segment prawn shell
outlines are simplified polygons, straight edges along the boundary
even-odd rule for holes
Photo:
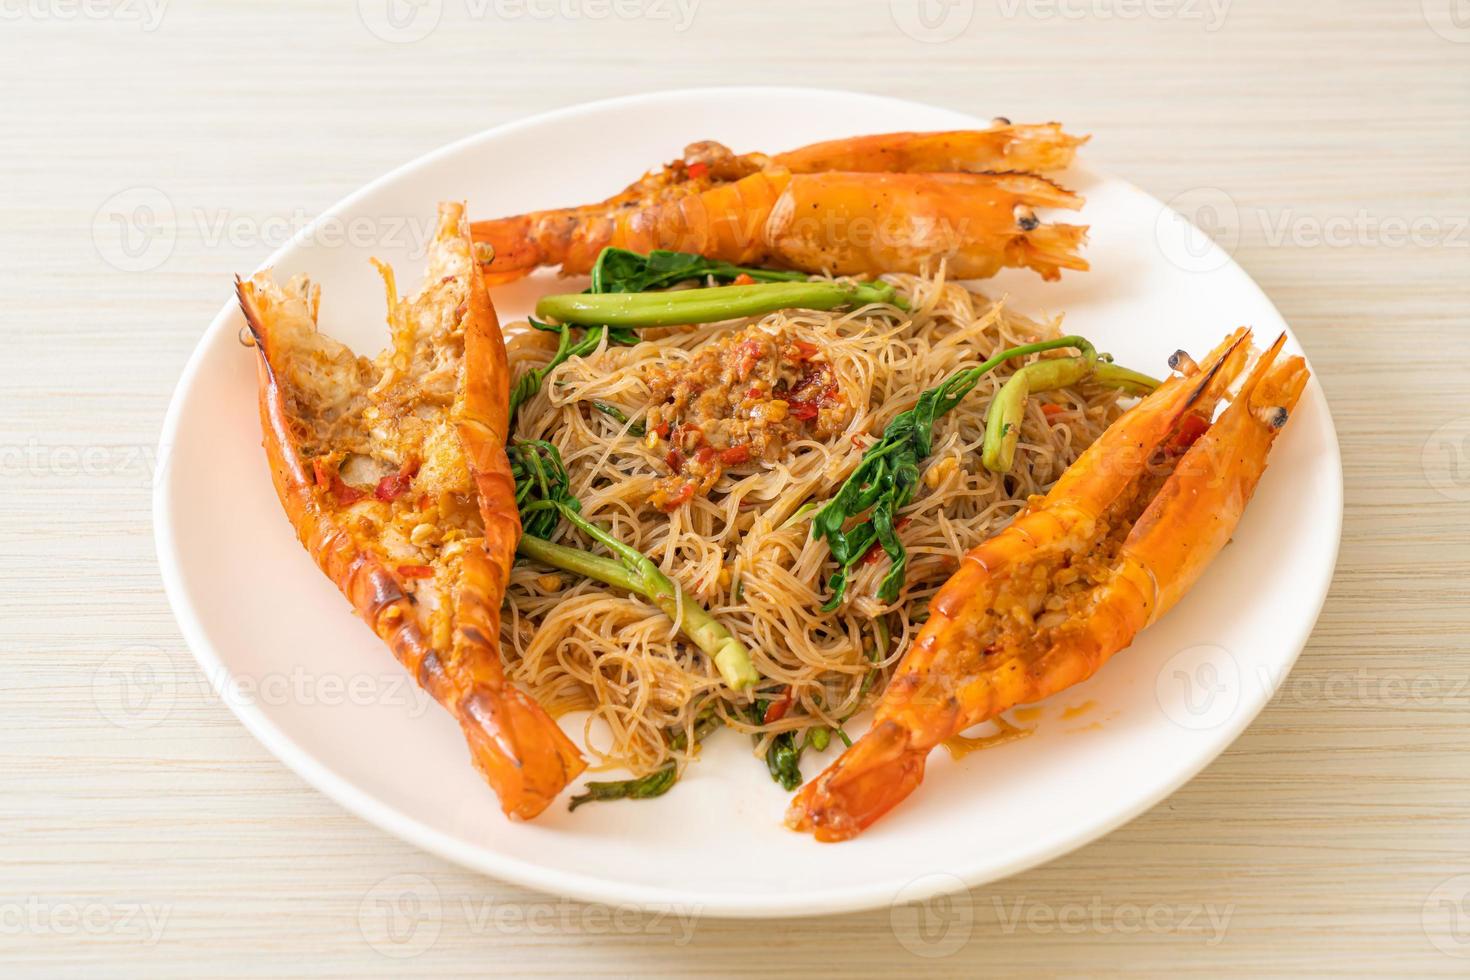
[[[1210,425],[1216,403],[1246,366],[1249,332],[1242,328],[1215,350],[1205,367],[1171,379],[1114,423],[1068,470],[1046,497],[1036,501],[1003,532],[974,548],[931,602],[931,615],[880,701],[873,729],[799,792],[787,814],[788,825],[828,842],[855,837],[918,787],[928,753],[941,741],[1023,703],[1033,703],[1088,678],[1184,596],[1233,533],[1263,473],[1273,441],[1303,391],[1309,375],[1301,358],[1279,359],[1284,336],[1257,360],[1227,409]],[[1082,555],[1098,535],[1097,523],[1112,503],[1142,478],[1155,451],[1186,443],[1175,439],[1188,416],[1205,429],[1185,450],[1129,528],[1101,583],[1092,588],[1072,618],[1054,630],[1038,656],[1013,647],[1011,633],[989,634],[991,646],[981,647],[980,624],[1010,593],[1004,586],[1019,583],[1015,596],[1029,596],[1027,576],[1048,575],[1056,555]]]
[[[303,463],[300,438],[290,412],[290,398],[276,371],[277,350],[263,294],[255,282],[236,280],[236,291],[257,351],[258,397],[264,447],[278,497],[302,545],[355,610],[424,689],[456,717],[469,744],[474,764],[496,791],[506,814],[527,820],[541,812],[585,766],[574,745],[539,705],[505,678],[499,650],[499,610],[519,533],[519,520],[502,441],[487,447],[482,438],[506,431],[508,381],[503,342],[483,282],[474,272],[461,204],[441,206],[438,246],[460,256],[470,294],[465,316],[464,388],[459,403],[459,434],[469,460],[486,526],[484,539],[469,540],[452,593],[454,624],[448,648],[438,650],[424,628],[403,577],[349,532],[343,512],[330,506]],[[313,290],[308,310],[316,321],[318,293]]]
[[[881,134],[817,143],[772,157],[756,154],[735,155],[717,142],[690,144],[682,160],[648,173],[618,194],[596,203],[475,222],[474,239],[493,248],[494,256],[483,271],[490,284],[518,279],[539,266],[559,265],[563,275],[587,273],[605,246],[642,251],[670,249],[741,264],[779,265],[812,273],[859,275],[920,271],[924,265],[944,258],[957,278],[985,278],[1006,267],[1032,268],[1046,279],[1057,279],[1062,269],[1085,270],[1089,265],[1077,254],[1086,239],[1085,226],[1040,223],[1033,207],[1078,208],[1082,199],[1030,171],[1063,169],[1086,139],[1064,134],[1059,124],[1013,125],[1007,122],[982,130]]]
[[[1058,122],[1035,125],[998,124],[983,130],[959,130],[932,132],[901,132],[861,136],[820,142],[771,157],[771,163],[795,173],[846,171],[909,173],[1060,170],[1072,165],[1077,148],[1089,139],[1066,134]]]

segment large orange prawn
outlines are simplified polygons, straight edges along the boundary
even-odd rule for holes
[[[1215,406],[1249,361],[1249,331],[1240,330],[1227,339],[1201,368],[1180,351],[1170,363],[1180,371],[1117,421],[1070,467],[1049,493],[1033,502],[1006,530],[968,552],[957,571],[931,601],[930,616],[879,703],[873,728],[798,793],[787,815],[788,825],[828,842],[852,838],[908,796],[923,779],[926,757],[939,743],[1016,705],[1037,701],[1087,678],[1180,600],[1231,536],[1265,467],[1270,448],[1307,382],[1308,372],[1301,357],[1280,358],[1284,336],[1257,360],[1235,398],[1212,425]]]
[[[1085,237],[1085,227],[1043,224],[1034,207],[1079,208],[1081,198],[1028,171],[1067,167],[1084,138],[1069,136],[1058,124],[1018,125],[999,119],[988,130],[885,134],[825,142],[769,157],[762,154],[736,155],[720,144],[706,141],[686,147],[684,158],[648,174],[615,196],[598,203],[477,222],[471,227],[476,241],[492,247],[493,259],[483,268],[490,283],[514,280],[541,266],[560,265],[563,274],[586,273],[604,246],[681,249],[728,261],[759,262],[817,273],[860,274],[918,270],[924,262],[948,257],[951,275],[986,278],[1005,266],[1031,267],[1050,280],[1062,268],[1085,269],[1088,265],[1074,253]]]
[[[236,287],[258,353],[259,404],[266,452],[279,498],[303,545],[361,616],[423,687],[457,719],[469,744],[472,760],[497,793],[507,815],[534,817],[586,766],[576,748],[539,705],[505,678],[499,651],[500,609],[521,528],[506,451],[509,372],[499,325],[475,263],[461,204],[442,204],[425,287],[415,296],[400,302],[386,266],[393,345],[371,362],[316,330],[319,290],[302,276],[281,287],[263,273]]]

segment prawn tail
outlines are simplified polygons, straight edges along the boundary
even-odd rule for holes
[[[1068,224],[1043,224],[1020,237],[1015,243],[1013,254],[1007,264],[1032,269],[1048,282],[1060,279],[1061,270],[1087,271],[1090,267],[1089,262],[1078,253],[1087,240],[1088,227]]]
[[[477,684],[464,694],[455,709],[474,764],[496,792],[506,813],[527,820],[542,812],[571,780],[584,770],[586,764],[574,744],[530,696],[512,685]]]
[[[786,823],[793,830],[812,833],[818,841],[832,842],[850,839],[875,822],[914,791],[923,779],[929,747],[915,748],[907,729],[892,720],[879,722],[821,774],[801,788],[787,812]]]

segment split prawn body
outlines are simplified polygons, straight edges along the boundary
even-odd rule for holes
[[[258,392],[264,447],[280,502],[306,550],[362,618],[424,689],[451,713],[461,726],[474,763],[498,795],[505,813],[527,819],[541,812],[586,765],[573,743],[534,700],[506,679],[499,650],[500,610],[521,529],[506,452],[509,371],[498,321],[475,263],[461,204],[442,204],[426,284],[417,295],[399,302],[387,270],[393,345],[371,362],[317,331],[319,291],[301,276],[281,287],[266,272],[237,283],[238,297],[258,354]]]
[[[1239,330],[1200,367],[1180,352],[1171,363],[1182,369],[1110,427],[1063,475],[1048,494],[1037,498],[1002,532],[971,550],[931,602],[930,616],[877,706],[873,728],[800,791],[787,814],[788,825],[824,841],[851,839],[907,797],[922,781],[927,755],[938,744],[1017,705],[1038,701],[1086,679],[1183,597],[1231,536],[1265,468],[1269,451],[1309,378],[1301,357],[1281,357],[1284,335],[1250,367],[1249,331]],[[1217,405],[1240,374],[1247,373],[1238,393],[1212,423]]]

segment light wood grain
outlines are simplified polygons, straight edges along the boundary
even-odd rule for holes
[[[7,354],[0,396],[3,675],[0,679],[0,971],[8,975],[395,975],[1093,973],[1465,973],[1470,961],[1445,955],[1453,911],[1433,889],[1470,868],[1469,472],[1441,452],[1470,434],[1470,46],[1436,34],[1415,0],[1234,0],[1224,15],[1119,18],[1047,16],[1056,4],[979,3],[965,32],[946,43],[923,43],[899,31],[888,3],[701,1],[687,31],[663,20],[473,16],[484,4],[445,0],[442,25],[418,43],[388,44],[366,30],[353,2],[173,2],[152,32],[127,2],[101,20],[54,0],[0,6],[0,315]],[[714,83],[808,84],[880,92],[1020,119],[1058,118],[1095,136],[1087,157],[1165,199],[1200,188],[1223,189],[1239,214],[1236,257],[1281,307],[1311,354],[1334,411],[1345,458],[1346,518],[1337,578],[1313,640],[1280,695],[1230,751],[1171,799],[1103,840],[1051,864],[929,910],[939,942],[926,945],[899,911],[767,924],[697,920],[691,936],[645,917],[613,921],[452,867],[354,819],[279,765],[206,689],[163,600],[150,534],[150,456],[173,383],[235,272],[255,266],[274,243],[214,236],[215,220],[315,213],[372,177],[445,142],[522,115],[603,96]],[[161,190],[179,216],[176,244],[159,266],[133,275],[108,265],[94,240],[94,215],[114,193],[139,186]],[[422,876],[438,898],[406,946],[382,941],[377,899],[404,875]],[[129,703],[115,666],[139,661],[156,666],[131,689],[162,700]],[[1358,219],[1363,225],[1338,244],[1313,244],[1313,222]],[[1395,220],[1431,228],[1416,245],[1381,240]],[[1061,11],[1131,10],[1114,2],[1061,2]],[[1460,907],[1461,939],[1470,943],[1470,906]]]

